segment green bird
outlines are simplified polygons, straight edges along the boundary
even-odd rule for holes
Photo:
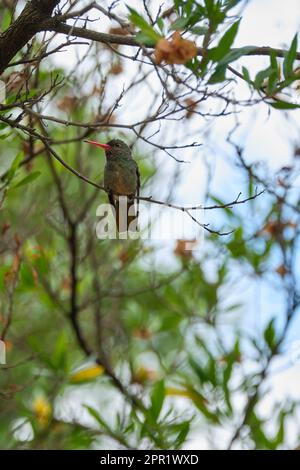
[[[110,204],[114,207],[116,219],[116,224],[118,232],[130,231],[137,231],[138,207],[137,201],[137,211],[135,207],[135,196],[139,197],[140,185],[140,175],[137,163],[132,157],[131,150],[126,143],[118,139],[114,139],[105,144],[88,140],[84,141],[88,143],[104,149],[106,157],[106,163],[104,171],[104,186],[108,196]],[[122,200],[119,196],[123,196]]]

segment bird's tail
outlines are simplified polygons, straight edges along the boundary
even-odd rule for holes
[[[119,196],[114,198],[114,204],[116,221],[116,225],[118,232],[137,232],[137,225],[138,215],[135,206],[135,202],[133,198],[125,196]]]

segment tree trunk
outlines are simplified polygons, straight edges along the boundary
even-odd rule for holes
[[[32,38],[35,34],[41,30],[40,27],[41,23],[50,17],[55,7],[59,2],[60,0],[32,0],[27,2],[19,17],[11,25],[7,30],[0,35],[0,75],[1,75],[11,60],[19,50],[21,50]]]

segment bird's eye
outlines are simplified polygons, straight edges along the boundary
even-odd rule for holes
[[[120,144],[118,143],[114,144],[118,147],[120,147]]]

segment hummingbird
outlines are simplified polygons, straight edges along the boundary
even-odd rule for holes
[[[116,224],[118,232],[124,232],[129,230],[133,231],[137,231],[138,207],[138,199],[137,202],[137,211],[135,208],[135,196],[139,197],[140,185],[140,175],[138,166],[132,156],[131,150],[126,143],[119,139],[113,139],[106,143],[102,143],[95,141],[85,140],[85,142],[104,149],[106,158],[106,163],[104,171],[104,188],[108,195],[109,202],[115,210]]]

